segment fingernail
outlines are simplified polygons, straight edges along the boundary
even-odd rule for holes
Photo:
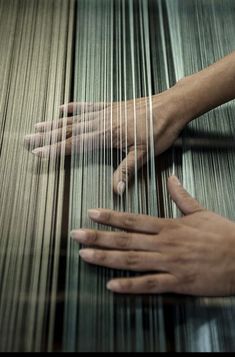
[[[80,257],[85,260],[90,261],[88,260],[92,260],[94,251],[91,249],[81,249],[79,252]]]
[[[100,217],[100,211],[99,210],[91,209],[89,211],[88,209],[88,214],[90,218],[97,219]]]
[[[120,182],[119,182],[117,186],[117,190],[120,195],[122,195],[124,191],[126,186],[125,184],[126,183],[122,181]]]
[[[32,149],[32,153],[37,156],[44,157],[46,157],[49,153],[47,149],[43,148],[37,148],[33,150]]]
[[[180,186],[181,184],[181,183],[178,178],[178,176],[177,178],[174,174],[172,177],[171,175],[172,180],[174,180],[177,185]]]
[[[74,230],[70,232],[70,235],[72,239],[75,239],[81,242],[85,242],[87,240],[87,236],[85,231],[81,229],[79,230]]]
[[[112,280],[108,282],[106,286],[108,290],[116,291],[120,290],[120,285],[118,281]]]

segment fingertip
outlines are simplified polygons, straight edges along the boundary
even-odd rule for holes
[[[24,144],[24,145],[29,146],[30,146],[30,145],[32,141],[32,136],[33,135],[29,134],[25,136],[23,140]]]
[[[125,189],[124,184],[123,186],[123,181],[120,170],[120,168],[119,166],[113,174],[113,189],[114,193],[118,195],[122,195]]]
[[[127,180],[130,179],[131,175],[130,170],[127,169],[126,168],[123,164],[123,161],[116,170],[113,175],[113,190],[117,195],[122,196],[124,193],[126,189],[127,185]],[[126,169],[127,170],[128,170],[128,175],[127,173]],[[124,171],[124,166],[125,168],[125,170]]]
[[[63,104],[59,106],[59,111],[61,115],[67,108],[68,110],[68,104]]]
[[[77,232],[77,230],[72,230],[71,232],[70,230],[70,235],[71,239],[76,240],[78,235]]]
[[[115,292],[120,292],[121,288],[121,286],[118,280],[111,280],[107,283],[106,288],[109,290]]]
[[[48,147],[41,147],[37,148],[33,150],[32,149],[32,154],[33,154],[38,157],[43,158],[48,158],[50,153],[50,151]]]
[[[168,179],[168,183],[173,183],[179,186],[181,186],[181,182],[180,181],[176,175],[171,175]]]
[[[126,187],[126,183],[124,181],[120,181],[117,186],[117,193],[121,196],[122,196],[124,192]]]
[[[96,220],[100,218],[101,214],[101,211],[98,209],[90,209],[89,208],[88,213],[89,218]]]
[[[80,257],[84,260],[88,262],[92,262],[94,257],[94,253],[95,253],[94,249],[86,248],[82,249],[80,249],[79,254]]]
[[[120,180],[114,179],[113,185],[113,189],[114,193],[120,196],[122,196],[124,193],[126,189],[126,182],[123,181],[119,179]]]
[[[37,122],[34,126],[36,132],[40,132],[43,131],[44,127],[44,123],[42,122],[38,123]]]

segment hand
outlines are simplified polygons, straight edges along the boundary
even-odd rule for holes
[[[86,262],[107,267],[148,273],[140,277],[115,279],[108,282],[107,288],[118,293],[173,293],[206,296],[227,296],[235,293],[235,223],[203,208],[200,204],[185,191],[176,177],[172,176],[168,181],[168,189],[171,196],[178,207],[186,216],[175,219],[165,219],[133,214],[117,212],[110,210],[98,209],[89,211],[90,218],[95,222],[123,229],[129,232],[105,232],[85,229],[72,231],[71,236],[81,243],[99,248],[88,248],[80,250],[80,255]]]
[[[85,103],[71,103],[61,107],[61,112],[66,118],[50,122],[45,122],[39,123],[35,126],[37,133],[32,135],[28,135],[25,140],[30,149],[34,148],[33,153],[41,157],[46,157],[50,153],[56,153],[65,152],[66,156],[70,154],[73,146],[73,150],[79,152],[82,148],[86,150],[90,148],[94,149],[98,147],[111,147],[126,151],[126,157],[120,164],[113,176],[113,187],[115,192],[121,194],[124,192],[127,180],[131,179],[135,172],[135,165],[139,168],[144,165],[148,157],[148,152],[151,140],[154,139],[154,150],[156,155],[160,154],[172,145],[177,138],[180,132],[190,119],[190,111],[186,109],[186,104],[184,99],[186,91],[183,84],[178,84],[170,89],[162,93],[152,97],[152,118],[149,109],[149,98],[142,98],[125,102],[120,102],[104,105],[104,103],[97,103],[93,104]],[[63,128],[66,122],[67,127]]]

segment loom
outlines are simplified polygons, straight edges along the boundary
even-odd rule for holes
[[[98,207],[155,215],[161,217],[176,217],[180,214],[170,200],[166,190],[166,179],[172,172],[178,175],[186,188],[206,207],[235,220],[235,191],[234,187],[235,167],[234,143],[235,123],[233,102],[211,111],[189,125],[172,148],[156,159],[150,146],[148,163],[136,175],[123,196],[114,195],[112,188],[112,173],[126,151],[106,148],[78,152],[72,151],[71,157],[64,155],[65,149],[62,144],[60,155],[52,155],[47,159],[39,159],[24,148],[24,136],[33,131],[35,123],[59,119],[59,105],[72,101],[112,103],[159,93],[170,87],[178,80],[205,67],[235,49],[235,1],[229,0],[0,0],[0,141],[1,145],[0,186],[0,350],[5,351],[152,352],[179,351],[231,351],[235,349],[234,327],[235,315],[235,298],[197,298],[171,295],[153,296],[123,296],[113,294],[106,290],[106,282],[111,277],[131,274],[87,265],[78,258],[79,246],[68,237],[71,229],[82,227],[95,227],[87,217],[87,209]],[[45,141],[48,145],[57,139],[49,137]],[[65,122],[63,134],[66,138],[66,120],[62,118]]]

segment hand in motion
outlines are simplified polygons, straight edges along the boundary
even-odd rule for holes
[[[148,157],[147,153],[151,145],[151,141],[154,142],[153,150],[155,154],[159,154],[171,146],[176,139],[182,129],[186,124],[189,114],[188,112],[186,117],[186,108],[183,102],[183,93],[180,85],[176,85],[167,91],[152,97],[151,103],[152,107],[152,116],[150,112],[150,102],[149,98],[144,98],[122,102],[109,104],[99,103],[92,104],[86,103],[71,103],[61,107],[62,114],[68,117],[51,122],[38,123],[35,128],[37,133],[26,137],[26,143],[30,145],[30,149],[34,148],[33,153],[41,157],[46,157],[50,153],[55,153],[59,154],[64,151],[68,156],[73,149],[76,153],[82,150],[92,150],[101,147],[111,147],[126,151],[126,158],[122,161],[114,174],[113,180],[114,192],[122,194],[125,188],[126,182],[131,179],[135,171],[135,165],[139,168],[144,165]],[[66,122],[66,128],[62,127]],[[79,113],[75,115],[72,113]]]
[[[235,293],[235,223],[205,209],[183,189],[176,177],[172,176],[168,181],[168,189],[172,198],[185,216],[177,219],[164,219],[148,216],[117,212],[110,210],[98,209],[89,211],[90,218],[96,222],[122,229],[128,232],[105,232],[85,229],[72,231],[71,236],[79,242],[94,247],[80,250],[80,255],[86,262],[107,267],[142,272],[147,272],[147,275],[131,278],[122,278],[109,281],[107,287],[114,292],[135,294],[142,293],[173,293],[206,296],[227,296]]]
[[[60,108],[65,118],[51,122],[38,123],[36,127],[37,133],[26,137],[26,141],[30,148],[36,148],[33,153],[42,157],[46,156],[50,153],[64,153],[69,155],[71,151],[92,150],[103,146],[127,151],[126,157],[114,173],[113,183],[115,192],[122,194],[126,183],[133,175],[135,171],[135,167],[140,168],[146,161],[148,157],[147,153],[152,143],[153,148],[156,155],[160,154],[172,145],[185,125],[191,120],[212,109],[234,98],[235,58],[235,51],[219,61],[199,72],[184,78],[171,88],[161,94],[155,95],[150,98],[144,98],[114,103],[107,105],[100,103],[91,104],[87,103],[71,103]],[[65,128],[61,129],[66,122]]]

